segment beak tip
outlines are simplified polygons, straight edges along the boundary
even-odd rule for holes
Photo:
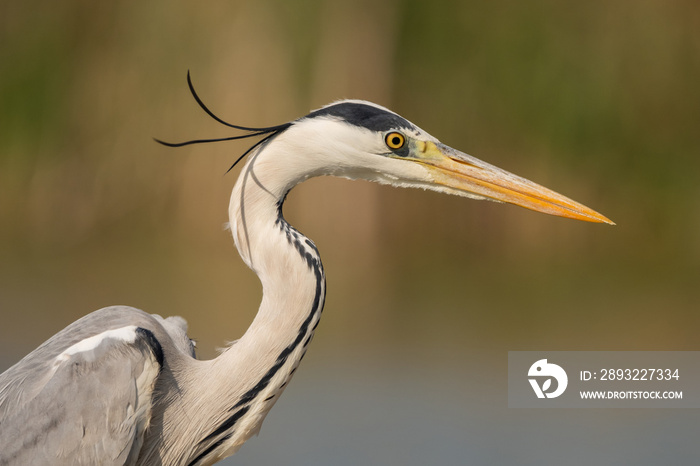
[[[595,211],[596,216],[594,221],[598,223],[604,223],[609,225],[614,226],[617,224],[611,220],[603,215],[596,212]]]
[[[574,216],[570,217],[576,219],[594,223],[598,223],[612,225],[616,225],[616,223],[611,220],[603,215],[582,205],[583,209],[577,211]],[[557,216],[557,213],[553,214]]]

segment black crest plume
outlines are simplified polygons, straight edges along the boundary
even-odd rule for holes
[[[169,147],[180,147],[195,144],[226,141],[249,138],[259,136],[265,136],[250,147],[237,159],[227,171],[227,174],[239,162],[247,155],[256,148],[289,127],[291,123],[268,127],[255,128],[231,124],[223,120],[214,114],[202,101],[197,94],[192,83],[189,70],[187,76],[187,82],[191,93],[198,105],[211,117],[218,122],[228,127],[243,131],[250,132],[246,134],[221,138],[207,139],[199,139],[176,143],[170,143],[154,138],[156,142]]]

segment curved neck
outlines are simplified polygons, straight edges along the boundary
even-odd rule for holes
[[[325,298],[325,277],[318,251],[312,242],[288,224],[282,216],[282,204],[289,189],[299,181],[280,172],[280,166],[276,164],[276,170],[270,170],[268,163],[277,160],[272,147],[268,146],[254,154],[243,169],[232,194],[229,212],[232,232],[237,247],[244,261],[258,276],[262,284],[263,298],[256,317],[244,335],[223,354],[213,361],[213,374],[230,374],[230,378],[223,379],[218,394],[226,399],[228,416],[214,432],[223,434],[235,423],[235,428],[227,446],[229,452],[234,451],[259,429],[260,425],[291,377],[305,353],[321,315]]]
[[[229,210],[231,229],[236,246],[244,262],[259,276],[263,289],[263,299],[255,319],[245,334],[236,344],[236,353],[240,353],[243,345],[267,350],[270,344],[275,347],[287,346],[289,336],[305,332],[309,319],[318,320],[323,306],[325,294],[325,283],[323,269],[318,251],[312,242],[286,222],[282,215],[282,205],[289,189],[299,180],[293,180],[293,174],[284,177],[277,163],[277,170],[270,170],[268,163],[277,159],[271,149],[258,151],[246,164],[233,190]]]
[[[237,342],[235,353],[241,353],[243,349],[253,348],[258,359],[261,350],[268,351],[287,347],[302,335],[306,336],[309,332],[310,320],[318,320],[324,302],[325,281],[320,257],[316,248],[312,242],[288,224],[282,215],[282,204],[292,182],[277,171],[275,177],[269,176],[270,170],[265,161],[274,158],[269,151],[258,151],[246,164],[232,193],[229,211],[231,227],[235,243],[244,262],[258,275],[263,287],[263,299],[255,319],[243,337]]]
[[[189,364],[190,376],[182,379],[180,395],[183,402],[167,404],[161,416],[164,427],[158,452],[149,452],[166,460],[162,464],[210,464],[235,452],[247,440],[258,431],[265,417],[287,384],[305,353],[320,318],[325,298],[325,277],[318,252],[312,242],[288,224],[282,216],[282,204],[288,191],[301,180],[282,156],[274,151],[274,145],[263,145],[249,160],[243,169],[233,190],[229,211],[231,228],[236,245],[245,263],[258,275],[263,287],[263,298],[256,316],[245,334],[218,357],[210,361],[178,360],[178,364]],[[170,428],[166,420],[174,416],[169,411],[178,411],[190,421],[186,442]],[[199,388],[203,382],[207,385],[206,393]]]

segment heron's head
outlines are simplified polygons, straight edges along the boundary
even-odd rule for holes
[[[369,102],[357,100],[344,100],[328,105],[292,122],[265,128],[252,128],[230,124],[215,116],[198,97],[193,87],[188,72],[188,85],[198,104],[213,118],[224,125],[247,132],[247,134],[216,139],[198,140],[175,144],[160,142],[169,146],[181,146],[195,143],[221,141],[258,136],[263,137],[240,157],[234,164],[251,152],[252,156],[247,165],[249,173],[255,172],[257,182],[268,181],[278,192],[267,191],[281,198],[297,183],[314,176],[329,175],[374,181],[399,187],[415,187],[474,198],[509,203],[548,214],[593,222],[614,224],[609,219],[587,207],[540,185],[510,173],[443,144],[422,129],[388,109]]]
[[[485,199],[513,204],[543,213],[599,223],[614,223],[602,215],[549,189],[496,167],[441,143],[437,139],[409,121],[385,108],[369,102],[353,100],[344,100],[329,105],[291,123],[270,142],[269,147],[284,154],[285,164],[298,166],[299,180],[318,175],[332,175],[374,181],[399,187],[416,187],[479,199]]]

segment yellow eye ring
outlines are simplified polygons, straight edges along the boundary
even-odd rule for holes
[[[405,144],[406,140],[404,135],[398,132],[391,132],[386,135],[385,140],[387,147],[393,150],[397,150],[402,148]]]

